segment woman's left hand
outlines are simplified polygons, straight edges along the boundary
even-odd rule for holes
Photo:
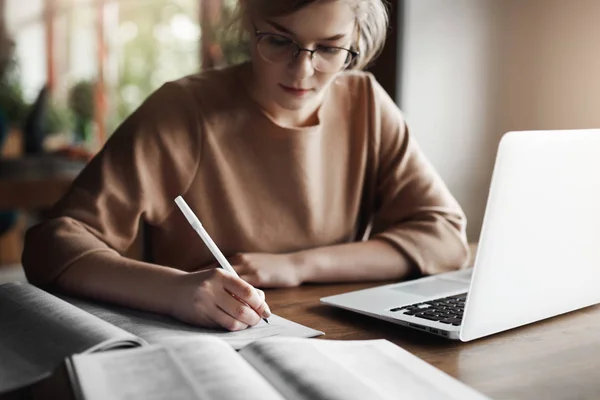
[[[229,261],[240,277],[253,286],[266,288],[285,287],[295,287],[301,285],[300,270],[301,266],[292,254],[286,254],[250,253],[241,253],[229,258]]]

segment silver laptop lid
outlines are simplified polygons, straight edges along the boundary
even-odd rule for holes
[[[600,302],[600,130],[572,130],[568,131],[545,131],[511,132],[505,135],[501,141],[494,169],[471,286],[467,301],[460,338],[466,341],[516,327]]]

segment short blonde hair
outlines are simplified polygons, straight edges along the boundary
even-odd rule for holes
[[[387,4],[385,0],[238,0],[238,7],[234,27],[240,34],[243,30],[243,21],[252,16],[275,17],[292,13],[314,3],[328,1],[343,1],[348,3],[356,13],[357,37],[352,49],[360,53],[350,65],[349,69],[365,69],[381,52],[385,43],[387,34],[389,21]]]

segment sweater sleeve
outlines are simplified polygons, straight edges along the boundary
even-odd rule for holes
[[[469,253],[466,237],[466,218],[461,208],[431,164],[426,159],[407,127],[397,106],[373,77],[369,75],[374,107],[375,124],[379,126],[378,166],[376,176],[375,212],[371,234],[371,238],[389,242],[413,261],[421,274],[426,275],[435,274],[463,267],[467,261]]]
[[[27,231],[22,261],[27,278],[32,283],[40,286],[51,285],[62,272],[80,262],[85,262],[86,256],[92,253],[114,257],[115,253],[122,254],[132,243],[136,237],[140,220],[157,225],[170,213],[174,204],[173,199],[187,189],[197,169],[200,151],[199,124],[191,95],[181,82],[166,83],[148,98],[114,133],[101,151],[82,171],[66,194],[50,211],[47,219]]]

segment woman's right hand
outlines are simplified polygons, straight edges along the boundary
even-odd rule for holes
[[[264,292],[255,288],[240,278],[220,268],[207,270],[179,275],[176,282],[176,295],[172,302],[171,315],[180,320],[192,324],[212,328],[217,327],[224,328],[230,331],[237,331],[258,324],[262,318],[267,318],[272,314],[265,300]]]

